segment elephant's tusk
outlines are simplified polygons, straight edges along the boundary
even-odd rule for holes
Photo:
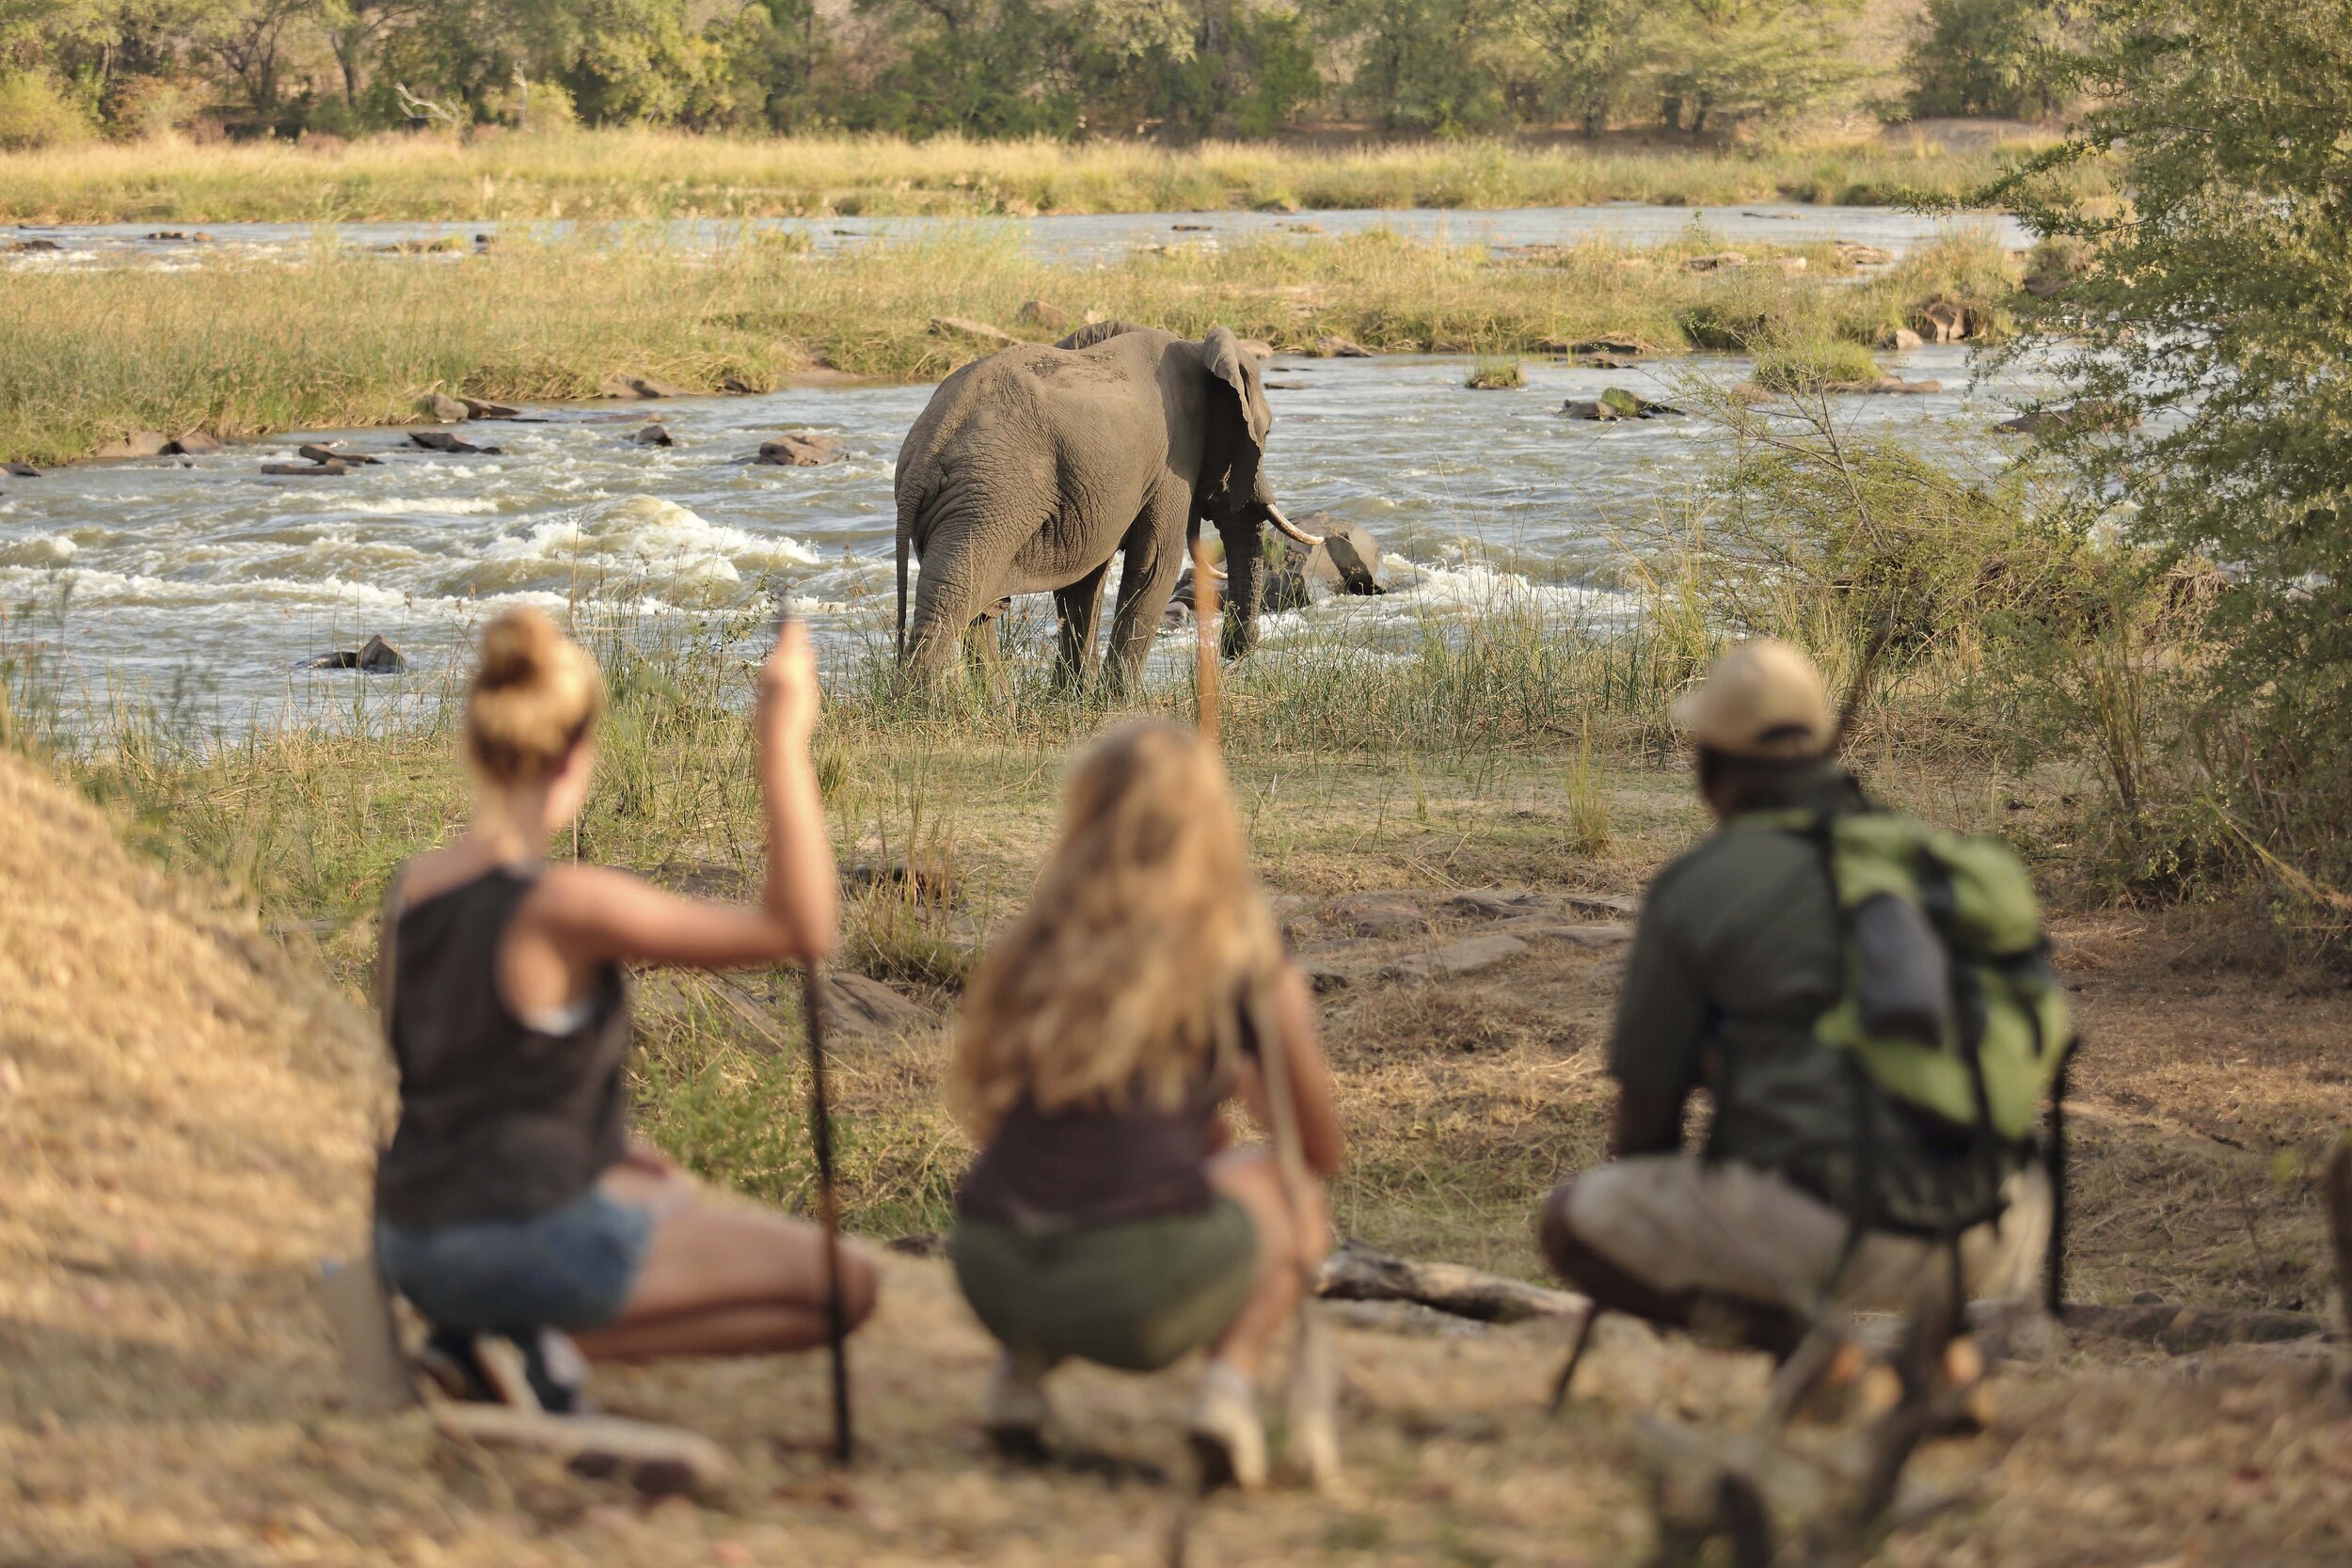
[[[1324,542],[1321,537],[1306,533],[1291,523],[1279,508],[1269,503],[1264,507],[1268,516],[1278,531],[1294,541],[1311,547],[1318,546]]]

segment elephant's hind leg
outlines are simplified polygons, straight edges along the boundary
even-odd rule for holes
[[[1105,563],[1055,594],[1058,621],[1058,638],[1055,682],[1057,689],[1083,692],[1093,681],[1099,667],[1099,635],[1102,599],[1109,563]]]

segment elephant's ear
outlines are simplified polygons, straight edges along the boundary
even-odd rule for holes
[[[1203,364],[1210,376],[1230,388],[1259,455],[1262,459],[1270,429],[1270,414],[1262,391],[1255,385],[1258,373],[1254,357],[1248,353],[1229,328],[1219,325],[1211,328],[1201,342]]]

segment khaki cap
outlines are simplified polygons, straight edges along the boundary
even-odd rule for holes
[[[1804,759],[1825,754],[1832,742],[1835,722],[1824,680],[1810,659],[1793,645],[1770,637],[1740,643],[1722,656],[1702,681],[1675,701],[1670,715],[1698,744],[1727,755],[1753,758]]]

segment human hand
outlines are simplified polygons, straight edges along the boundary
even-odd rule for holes
[[[814,731],[821,700],[814,651],[804,624],[795,617],[781,624],[774,648],[760,669],[757,680],[760,717],[787,737],[803,743]]]

